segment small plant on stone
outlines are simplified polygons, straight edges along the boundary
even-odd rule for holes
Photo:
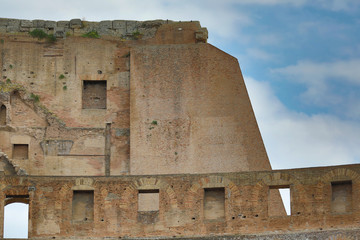
[[[157,125],[158,124],[156,120],[154,120],[150,123],[153,125]]]
[[[0,39],[0,43],[3,44],[4,44],[4,40],[2,39]]]
[[[56,38],[54,34],[49,34],[47,37],[47,41],[51,43],[54,43],[56,40]]]
[[[9,66],[11,70],[13,67],[14,66],[10,64]]]
[[[7,84],[10,84],[11,82],[12,81],[8,78],[6,81]]]
[[[59,79],[64,79],[65,77],[62,73],[59,77]]]
[[[34,100],[34,102],[39,102],[40,100],[40,99],[39,95],[37,95],[33,93],[31,93],[30,96],[30,98]]]
[[[82,35],[82,37],[93,38],[100,38],[100,36],[97,31],[93,30],[87,33]]]
[[[67,90],[67,86],[65,84],[63,87],[63,90]]]
[[[143,34],[138,31],[136,31],[132,33],[132,37],[136,40],[140,39],[141,38]]]

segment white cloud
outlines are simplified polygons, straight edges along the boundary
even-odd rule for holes
[[[289,66],[273,70],[274,73],[280,73],[288,76],[298,81],[310,84],[314,82],[314,80],[319,81],[323,81],[330,78],[339,78],[352,84],[360,85],[360,59],[354,59],[350,60],[341,60],[333,62],[327,62],[323,63],[308,61],[301,61],[294,65]]]
[[[279,35],[273,34],[269,33],[271,34],[258,34],[256,37],[257,42],[262,45],[266,46],[271,45],[276,45],[280,44],[281,40],[281,37]]]
[[[252,58],[266,61],[274,59],[274,57],[270,54],[260,49],[256,48],[248,48],[247,51],[247,56],[251,57]]]
[[[271,163],[274,169],[333,165],[359,163],[360,161],[360,137],[360,123],[341,120],[334,116],[325,114],[309,115],[302,113],[294,112],[286,108],[273,93],[269,84],[265,82],[259,82],[249,77],[245,77],[246,83],[253,106],[269,157]]]
[[[360,59],[354,59],[350,60],[341,60],[333,62],[323,62],[301,61],[294,65],[276,69],[272,69],[271,72],[283,76],[283,79],[293,81],[304,84],[306,87],[306,91],[301,94],[302,100],[307,103],[315,104],[320,106],[329,105],[333,105],[334,107],[341,108],[343,114],[355,117],[359,115],[359,111],[354,112],[348,107],[349,103],[358,102],[360,101],[359,96],[354,96],[349,89],[346,94],[340,92],[338,86],[342,87],[351,86],[358,88],[360,87]]]
[[[269,0],[229,0],[235,3],[241,4],[254,5],[277,5],[286,4],[296,6],[302,6],[307,0]]]
[[[315,0],[314,3],[321,6],[322,8],[327,9],[333,11],[351,11],[359,7],[360,6],[360,2],[357,0]]]

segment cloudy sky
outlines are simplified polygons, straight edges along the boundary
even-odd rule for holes
[[[178,21],[199,20],[203,26],[208,28],[210,43],[238,58],[270,160],[274,169],[360,163],[360,10],[360,0],[195,0],[172,1],[168,0],[78,0],[74,1],[64,0],[51,1],[39,0],[26,1],[14,0],[0,0],[0,17],[27,19],[69,20],[77,17],[90,21],[113,20],[119,19],[138,20],[168,19]]]
[[[208,28],[210,43],[238,58],[241,67],[270,160],[274,169],[356,163],[360,163],[360,74],[360,1],[356,0],[191,0],[174,1],[166,0],[106,0],[100,1],[78,0],[74,1],[64,0],[51,1],[39,0],[26,1],[18,0],[7,1],[0,0],[0,16],[8,18],[62,20],[77,18],[94,21],[122,19],[137,20],[167,19],[179,21],[199,20],[203,26]]]

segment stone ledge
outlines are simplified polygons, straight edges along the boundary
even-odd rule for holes
[[[146,237],[142,238],[118,237],[56,237],[56,239],[61,240],[81,240],[85,239],[92,240],[116,240],[120,239],[125,240],[355,240],[359,239],[360,232],[359,228],[354,230],[333,230],[329,231],[307,232],[294,233],[280,234],[266,234],[244,235],[233,235],[225,236],[227,235],[217,236],[205,236],[183,237]],[[48,237],[36,237],[34,238],[27,238],[33,240],[39,240],[52,239]]]

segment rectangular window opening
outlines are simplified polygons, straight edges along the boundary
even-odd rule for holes
[[[94,218],[94,191],[74,191],[73,193],[72,208],[72,220],[81,222],[92,221]]]
[[[85,109],[106,109],[107,105],[107,81],[105,80],[84,80],[83,82],[82,103],[82,108]]]
[[[331,185],[332,194],[331,205],[331,212],[336,214],[347,213],[351,212],[352,210],[352,181],[343,181],[341,182],[332,182]]]
[[[291,195],[290,186],[270,186],[269,188],[268,203],[268,215],[271,216],[290,216],[291,214]]]
[[[150,190],[139,190],[138,195],[138,211],[141,212],[159,211],[159,190],[157,189],[154,189]]]
[[[4,217],[3,234],[4,238],[15,239],[13,238],[20,239],[27,239],[28,237],[29,210],[29,195],[6,195],[5,202],[4,213]]]
[[[5,105],[1,105],[0,110],[0,125],[6,125],[6,117],[7,119],[6,107]]]
[[[225,217],[225,189],[223,188],[205,188],[204,191],[204,219],[207,220],[217,220],[224,219]]]
[[[28,159],[28,148],[29,148],[28,144],[14,144],[13,147],[12,158],[15,159],[24,159],[22,160]]]

